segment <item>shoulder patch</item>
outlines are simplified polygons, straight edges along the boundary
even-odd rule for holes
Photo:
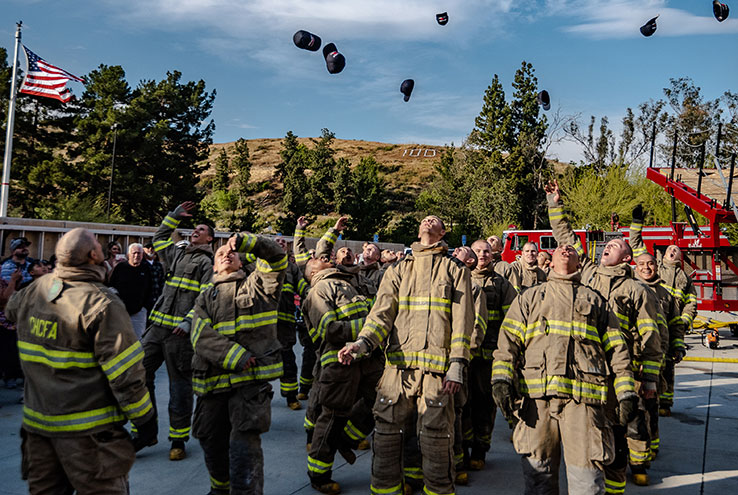
[[[58,298],[62,291],[63,291],[64,285],[62,280],[56,277],[55,277],[49,288],[46,298],[48,302],[53,302],[57,298]]]

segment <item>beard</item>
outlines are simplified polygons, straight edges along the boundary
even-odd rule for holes
[[[20,259],[25,259],[28,257],[28,253],[26,252],[23,252],[19,253],[14,255],[14,256]]]

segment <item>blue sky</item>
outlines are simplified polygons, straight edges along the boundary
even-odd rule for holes
[[[218,90],[212,117],[216,121],[215,142],[247,138],[282,137],[290,129],[299,136],[317,136],[325,126],[344,139],[362,139],[394,143],[459,144],[472,129],[485,89],[497,72],[510,96],[513,75],[523,59],[533,64],[541,87],[551,92],[552,112],[579,116],[585,126],[590,116],[608,116],[616,131],[626,108],[661,95],[670,77],[690,76],[709,99],[718,97],[727,90],[737,91],[738,71],[735,54],[738,38],[738,2],[733,6],[732,17],[720,24],[713,18],[711,0],[547,0],[520,2],[507,0],[101,0],[1,0],[0,5],[0,45],[11,51],[16,20],[24,20],[23,43],[43,58],[81,76],[101,64],[122,65],[132,86],[142,79],[162,79],[167,70],[180,70],[186,80],[204,79],[209,89]],[[291,37],[298,29],[310,31],[335,44],[348,62],[342,74],[329,75],[321,54],[296,49]],[[576,144],[563,142],[551,147],[550,154],[563,160],[579,160],[580,154]],[[641,37],[638,27],[659,13],[659,28],[651,38]],[[405,78],[416,80],[411,101],[404,103],[398,87]],[[442,27],[435,22],[436,12],[448,11],[450,22]],[[79,94],[83,87],[73,82],[72,89]]]

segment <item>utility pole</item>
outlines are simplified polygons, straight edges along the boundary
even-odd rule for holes
[[[16,91],[18,64],[18,57],[19,47],[21,43],[21,33],[22,21],[18,21],[16,30],[14,54],[9,105],[5,148],[4,154],[2,180],[0,187],[0,217],[7,217],[7,212],[10,174],[12,153],[14,120],[15,114]]]
[[[111,201],[112,195],[112,190],[114,174],[114,167],[116,150],[117,136],[118,123],[114,123],[111,127],[114,133],[114,137],[112,154],[111,163],[111,169],[107,202],[107,215],[108,223],[110,220]]]

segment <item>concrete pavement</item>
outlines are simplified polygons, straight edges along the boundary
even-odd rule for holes
[[[629,483],[625,492],[634,494],[667,492],[671,495],[702,494],[726,495],[738,492],[738,347],[738,343],[725,328],[721,333],[721,349],[713,351],[701,346],[699,336],[689,335],[686,340],[690,347],[688,358],[729,359],[737,362],[684,361],[677,368],[677,384],[672,418],[660,418],[661,450],[650,471],[651,487],[638,487]],[[261,438],[265,455],[265,493],[269,495],[316,494],[308,484],[306,472],[305,435],[302,426],[304,411],[290,411],[278,392],[278,383],[274,382],[276,392],[272,404],[272,429]],[[209,491],[209,483],[201,449],[196,440],[188,442],[188,458],[178,462],[168,461],[168,444],[165,439],[168,423],[165,415],[160,420],[160,443],[139,453],[130,475],[131,494],[203,495]],[[510,443],[510,429],[498,415],[487,465],[483,471],[470,473],[470,486],[456,488],[458,495],[523,493],[522,466]],[[19,430],[23,408],[18,402],[22,392],[2,388],[0,395],[0,494],[27,494],[27,486],[20,478]],[[372,451],[363,451],[353,466],[347,465],[339,456],[334,467],[334,479],[340,483],[344,495],[368,494]],[[161,412],[167,409],[167,377],[163,367],[157,378],[158,405]],[[565,493],[565,477],[562,469],[561,484]]]

